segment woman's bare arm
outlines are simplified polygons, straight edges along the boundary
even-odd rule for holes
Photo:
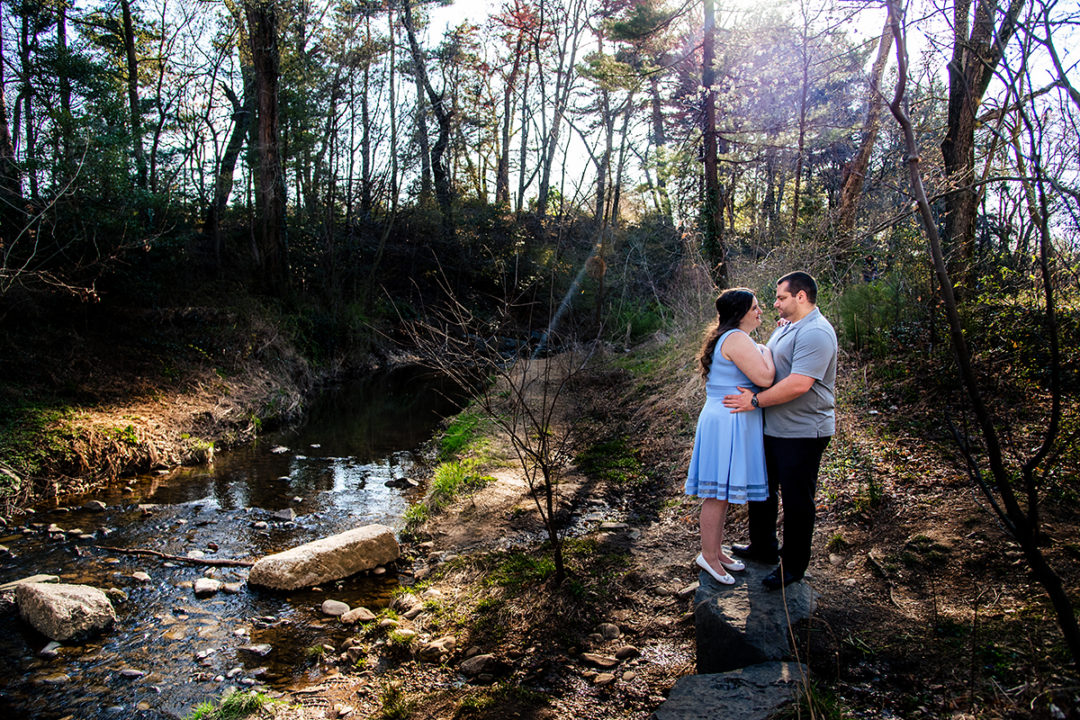
[[[775,375],[775,368],[771,353],[768,349],[757,345],[745,332],[733,332],[725,339],[721,347],[721,355],[732,362],[756,385],[763,388],[772,385]]]

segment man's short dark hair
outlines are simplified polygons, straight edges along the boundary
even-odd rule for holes
[[[788,290],[792,295],[796,295],[800,291],[805,291],[808,301],[812,304],[816,304],[817,294],[817,284],[814,278],[808,273],[801,271],[796,271],[786,274],[777,281],[777,286],[787,283]]]

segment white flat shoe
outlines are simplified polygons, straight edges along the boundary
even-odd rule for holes
[[[704,558],[700,552],[696,558],[695,562],[699,567],[707,572],[713,579],[722,584],[730,585],[735,583],[735,578],[726,572],[722,575],[716,572],[708,562]]]
[[[733,572],[740,572],[745,570],[745,564],[737,559],[729,563],[726,563],[720,560],[720,564],[727,570]]]

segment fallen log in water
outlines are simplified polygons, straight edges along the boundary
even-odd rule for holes
[[[196,565],[211,566],[244,567],[250,567],[256,564],[254,560],[225,559],[215,558],[197,558],[173,555],[148,549],[133,549],[96,545],[97,549],[124,554],[154,556],[168,561],[183,562]]]

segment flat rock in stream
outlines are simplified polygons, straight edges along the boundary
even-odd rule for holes
[[[699,575],[700,584],[695,593],[694,619],[696,628],[697,670],[700,674],[720,673],[772,660],[782,660],[791,656],[789,641],[789,625],[811,617],[815,606],[815,594],[807,582],[797,582],[775,591],[765,589],[760,581],[772,568],[751,562],[744,572],[740,572],[735,585],[720,585],[703,571]]]
[[[400,556],[400,550],[392,529],[383,525],[374,524],[351,530],[298,546],[289,550],[264,557],[256,562],[248,576],[248,584],[282,590],[294,590],[348,577],[358,572],[394,561]]]
[[[32,583],[25,583],[15,589],[21,616],[39,632],[53,640],[61,642],[78,641],[95,635],[111,626],[116,620],[116,614],[105,592],[97,588],[81,585]]]
[[[724,673],[684,676],[677,681],[663,704],[653,714],[649,720],[766,720],[780,707],[794,698],[801,678],[806,676],[806,668],[790,662],[767,662]]]

